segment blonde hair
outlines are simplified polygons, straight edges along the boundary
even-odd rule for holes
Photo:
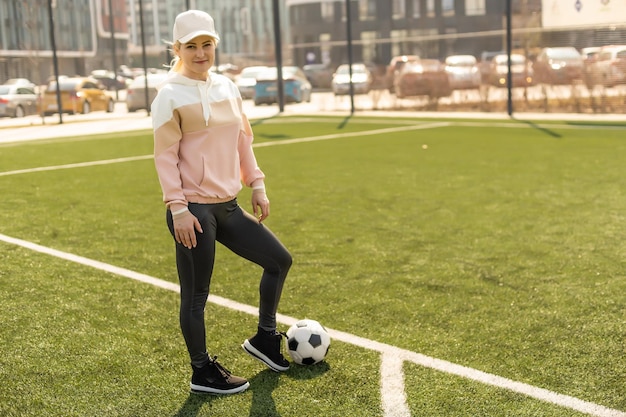
[[[173,72],[180,73],[182,69],[183,64],[179,57],[176,53],[177,50],[180,49],[181,45],[179,41],[174,42],[176,43],[169,43],[171,47],[170,51],[174,53],[174,57],[171,61],[169,65],[169,72],[171,73]]]

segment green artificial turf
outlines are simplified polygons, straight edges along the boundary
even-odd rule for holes
[[[625,126],[540,122],[473,120],[422,120],[379,118],[282,117],[254,122],[257,161],[264,171],[272,210],[267,223],[295,257],[278,310],[291,317],[316,319],[327,327],[459,364],[619,410],[626,410],[623,392],[626,289],[626,208]],[[227,368],[252,380],[249,392],[230,397],[188,396],[189,365],[177,322],[178,294],[0,241],[0,341],[3,352],[0,369],[0,414],[10,416],[287,416],[292,415],[381,416],[379,353],[334,340],[328,359],[314,368],[295,367],[283,376],[267,371],[244,354],[238,345],[256,329],[256,317],[209,304],[206,318],[212,330],[209,346]],[[0,146],[0,233],[177,283],[172,240],[167,231],[161,194],[154,168],[150,131],[77,138],[64,138]],[[575,411],[503,389],[407,363],[404,368],[407,403],[413,415],[572,416]],[[260,270],[219,246],[211,293],[246,304],[257,306]],[[137,159],[80,167],[58,166],[131,157]],[[243,190],[238,203],[249,211],[249,190]],[[40,167],[57,167],[38,172],[1,174]],[[291,139],[320,137],[325,140],[296,142]]]

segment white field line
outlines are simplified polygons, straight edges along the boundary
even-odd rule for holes
[[[11,171],[0,172],[0,176],[4,176],[21,174],[37,172],[58,170],[65,169],[69,169],[93,166],[135,161],[149,159],[153,157],[152,155],[142,155],[138,156],[112,159],[70,164],[51,166],[31,168]]]
[[[382,352],[381,357],[380,371],[381,377],[381,400],[384,417],[411,417],[411,412],[407,405],[403,369],[404,359],[395,352]]]
[[[449,126],[452,124],[448,122],[433,122],[414,125],[379,129],[356,132],[350,132],[333,134],[310,137],[273,141],[254,144],[253,147],[263,147],[283,145],[326,140],[342,138],[367,136],[380,134],[401,132],[414,130],[429,129]]]
[[[253,148],[276,146],[318,141],[354,137],[358,137],[397,132],[426,129],[450,126],[485,127],[524,128],[534,128],[527,124],[488,123],[476,122],[459,122],[451,121],[449,122],[436,122],[390,128],[379,129],[367,131],[342,133],[284,140],[279,140],[253,144]],[[0,172],[0,176],[5,176],[30,173],[63,169],[68,169],[134,161],[138,160],[151,159],[154,155],[141,155],[141,156],[95,161],[80,163],[25,169],[10,171]],[[545,128],[574,129],[579,129],[583,127],[579,126],[566,125],[546,125]]]
[[[391,346],[332,329],[327,329],[334,339],[381,353],[381,397],[384,417],[405,417],[411,415],[406,403],[402,365],[405,360],[427,367],[521,393],[545,401],[601,417],[626,417],[626,413],[529,385],[521,383],[473,369]],[[177,292],[181,292],[179,286],[173,283],[97,261],[45,247],[32,243],[0,234],[0,240],[64,259]],[[342,138],[347,137],[356,137],[387,133],[442,127],[460,123],[448,122],[434,122],[401,127],[380,129],[370,131],[345,133],[267,142],[252,145],[256,147],[264,147]],[[25,173],[84,167],[149,159],[154,155],[140,156],[19,170],[0,172],[0,176],[12,175]],[[210,294],[209,301],[217,305],[253,315],[258,313],[257,308]],[[298,319],[278,314],[277,321],[289,326],[295,323]],[[466,126],[488,126],[480,123],[467,123]],[[519,127],[515,125],[504,125],[501,127]]]
[[[380,129],[358,132],[351,132],[292,139],[286,140],[279,140],[254,144],[253,147],[262,147],[286,145],[300,143],[344,138],[368,136],[387,133],[392,133],[405,131],[426,129],[449,126],[449,122],[438,122],[434,123],[429,123],[407,126]],[[142,155],[138,156],[103,160],[54,166],[40,167],[10,171],[0,172],[0,176],[5,176],[64,169],[69,169],[118,163],[128,162],[153,158],[153,155]]]
[[[599,417],[626,417],[626,412],[613,409],[541,388],[495,375],[372,340],[333,329],[327,328],[332,339],[381,353],[381,397],[384,417],[406,417],[410,415],[405,396],[404,381],[398,376],[403,376],[402,363],[408,361],[422,366],[479,382],[485,384],[519,393],[539,400]],[[17,245],[31,250],[142,282],[179,293],[180,289],[179,285],[134,271],[47,247],[31,242],[0,234],[0,240],[10,244]],[[258,308],[211,294],[208,301],[226,308],[257,316]],[[299,320],[278,313],[277,321],[289,327]]]

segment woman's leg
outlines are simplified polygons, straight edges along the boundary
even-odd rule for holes
[[[259,265],[263,268],[259,289],[260,296],[259,315],[259,327],[265,330],[276,330],[276,314],[285,279],[292,263],[292,256],[279,240],[268,228],[261,224],[252,216],[239,207],[236,200],[226,203],[225,210],[221,210],[217,218],[218,225],[216,239],[238,255]]]
[[[203,233],[197,233],[197,247],[189,249],[176,242],[176,262],[180,285],[180,326],[190,356],[191,364],[197,367],[201,367],[209,361],[206,344],[206,335],[204,315],[214,263],[215,253],[215,220],[210,209],[211,205],[190,204],[189,209],[200,221]],[[171,213],[168,209],[167,214],[167,222],[173,236],[173,225]]]

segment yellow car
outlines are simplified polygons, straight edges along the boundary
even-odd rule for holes
[[[100,111],[113,112],[114,108],[114,101],[112,97],[107,94],[104,88],[97,80],[87,77],[59,77],[59,81],[61,96],[62,113],[78,114],[86,114],[92,111]],[[45,116],[58,113],[57,94],[57,81],[51,81],[46,88],[42,96],[40,107],[41,113]]]

